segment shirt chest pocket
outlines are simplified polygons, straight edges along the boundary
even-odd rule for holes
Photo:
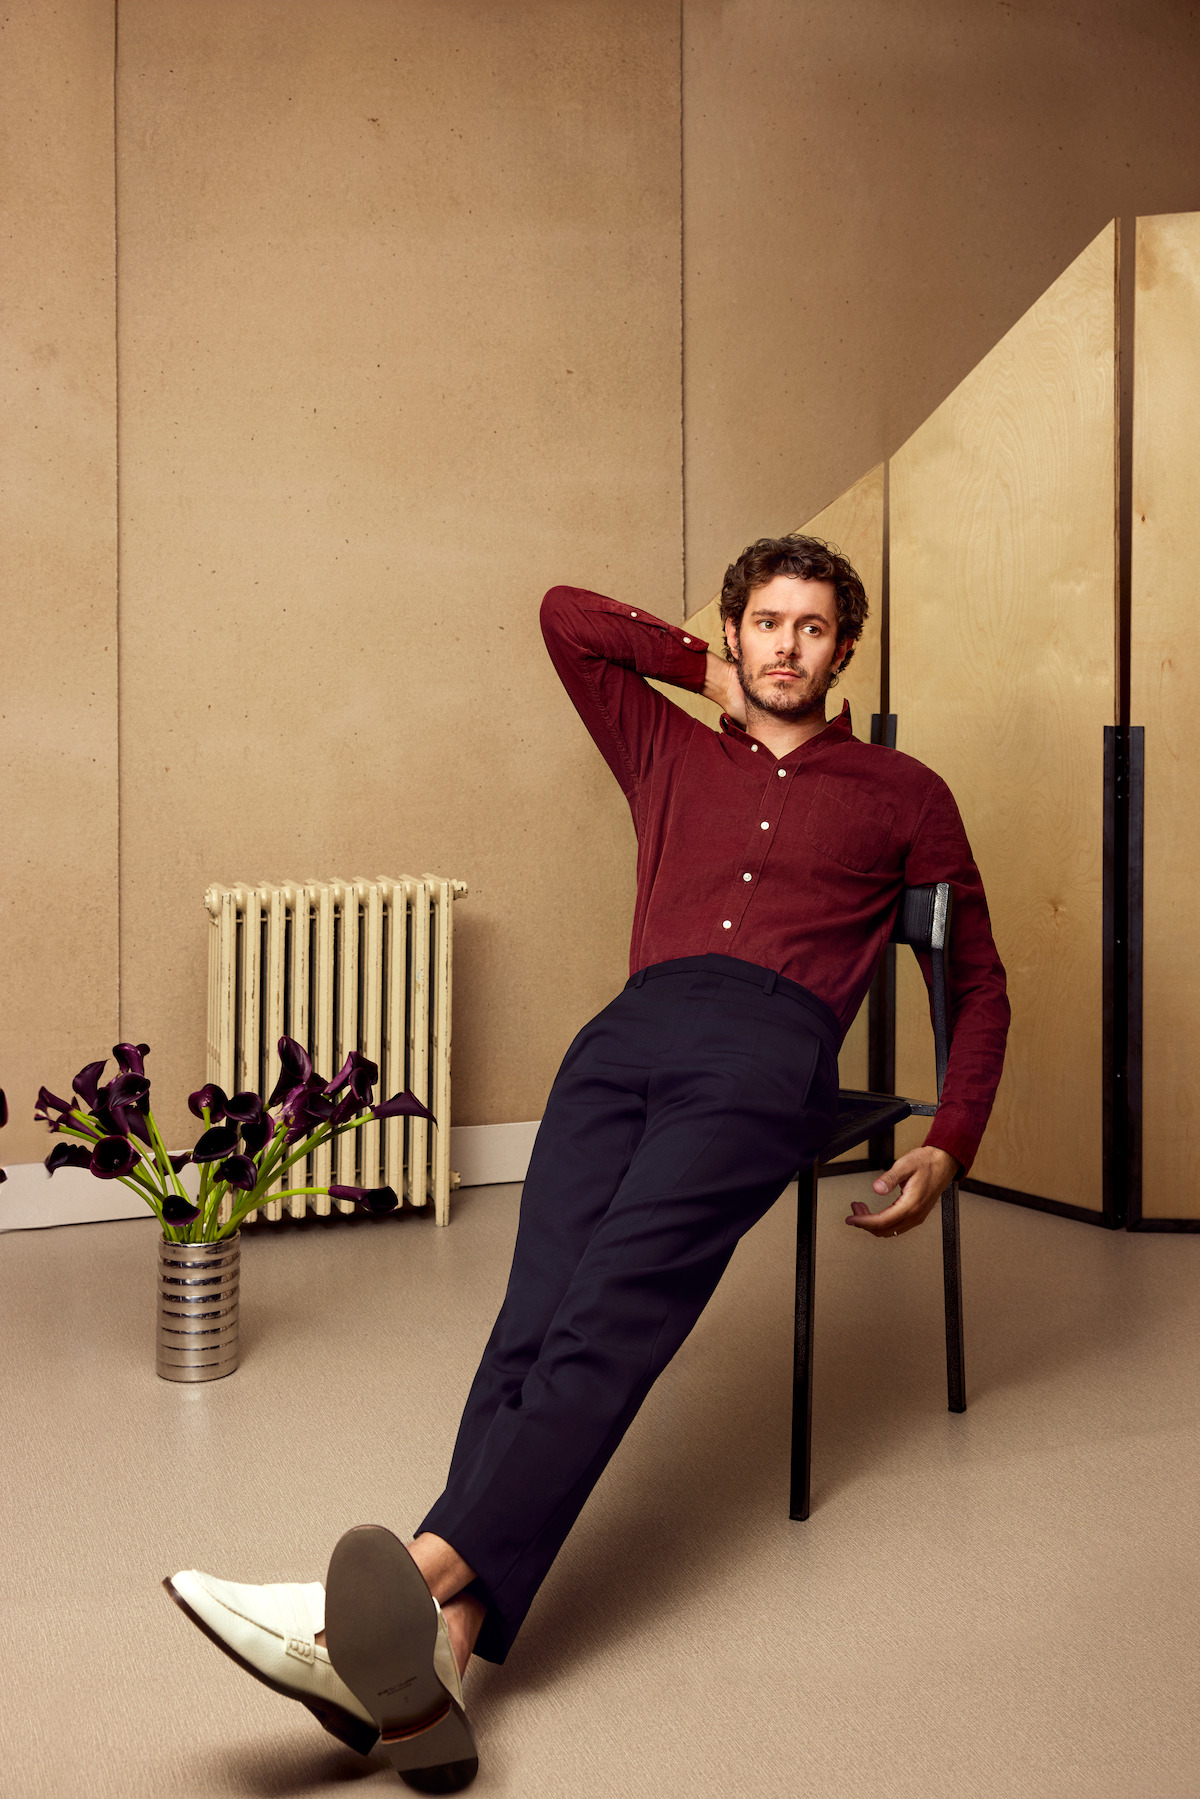
[[[891,807],[877,800],[863,789],[822,775],[817,781],[812,803],[804,827],[805,838],[812,847],[845,868],[860,873],[871,872],[887,860],[889,851],[895,843],[895,815]]]

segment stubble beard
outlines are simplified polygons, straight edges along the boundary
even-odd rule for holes
[[[816,681],[802,669],[793,669],[798,681],[775,686],[769,683],[764,670],[755,681],[749,676],[739,644],[735,664],[748,709],[753,709],[774,718],[799,723],[824,715],[826,697],[833,683],[836,671],[833,665]],[[792,668],[790,664],[779,665]]]

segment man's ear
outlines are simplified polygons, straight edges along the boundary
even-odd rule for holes
[[[732,619],[727,619],[724,624],[724,631],[726,643],[730,652],[735,659],[737,655],[739,639],[737,623]]]

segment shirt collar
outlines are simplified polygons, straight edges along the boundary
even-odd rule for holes
[[[796,748],[807,751],[818,743],[823,744],[848,740],[853,736],[851,715],[849,701],[844,699],[840,713],[826,724],[823,730]],[[720,720],[721,731],[734,740],[747,745],[754,741],[741,725],[726,713],[722,713]],[[793,750],[789,755],[797,753]]]

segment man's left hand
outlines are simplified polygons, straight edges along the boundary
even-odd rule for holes
[[[921,1146],[899,1157],[888,1171],[873,1182],[874,1191],[882,1196],[900,1188],[899,1196],[876,1214],[862,1201],[852,1202],[852,1213],[844,1222],[859,1227],[878,1237],[891,1237],[913,1228],[921,1223],[933,1208],[943,1192],[959,1174],[959,1164],[947,1151],[930,1146]]]

